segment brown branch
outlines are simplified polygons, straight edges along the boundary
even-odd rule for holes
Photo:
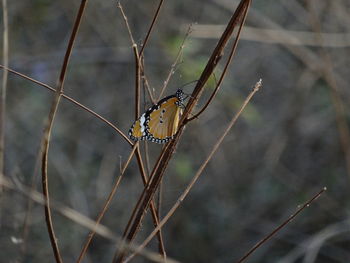
[[[62,93],[62,97],[82,108],[98,118],[107,124],[120,134],[130,145],[133,145],[126,135],[110,122],[90,109],[78,102],[72,98]],[[16,71],[0,65],[0,68],[4,68],[3,69],[19,76],[32,82],[44,87],[49,90],[53,92],[55,91],[55,89],[46,84],[36,80]],[[162,242],[164,241],[160,242],[160,245],[164,246]],[[145,174],[142,179],[146,178]],[[160,237],[161,239],[162,241],[162,237]]]
[[[132,43],[132,45],[136,45],[129,25],[127,16],[126,16],[122,6],[119,0],[117,3],[117,7],[118,7],[120,11],[128,31],[129,37]]]
[[[231,129],[235,124],[237,120],[251,99],[260,88],[262,84],[260,79],[260,81],[256,83],[254,88],[247,97],[239,110],[233,117],[230,122],[228,126],[225,130],[223,134],[218,140],[213,147],[211,151],[188,185],[184,191],[173,206],[166,215],[161,221],[158,226],[159,228],[164,226],[164,225],[174,213],[186,197],[194,185],[202,174],[203,171],[213,156],[220,146],[226,136]],[[157,228],[153,230],[153,231],[137,249],[134,253],[127,258],[124,262],[125,263],[129,261],[140,251],[148,244],[155,234],[157,230]]]
[[[53,100],[48,118],[48,122],[44,130],[42,143],[41,147],[42,151],[42,182],[43,194],[46,201],[44,205],[46,222],[49,235],[56,262],[63,262],[58,248],[57,239],[54,231],[51,213],[50,204],[47,168],[48,158],[48,154],[50,142],[51,133],[56,114],[61,97],[64,90],[64,82],[69,61],[73,46],[81,21],[87,1],[88,0],[82,0],[77,15],[73,28],[66,52],[61,70],[55,95]]]
[[[285,221],[280,225],[276,228],[269,234],[260,241],[255,245],[242,257],[236,262],[239,263],[240,263],[244,261],[258,248],[270,239],[278,232],[282,229],[289,223],[301,212],[306,208],[310,206],[311,203],[317,199],[327,190],[325,186],[321,191],[320,191],[308,201],[293,214]]]
[[[126,26],[132,46],[134,54],[135,60],[135,119],[138,119],[140,115],[140,84],[141,66],[142,66],[137,46],[134,40],[133,35],[130,28],[127,17],[120,2],[121,1],[118,1],[117,6],[118,7],[120,11]]]
[[[138,119],[140,115],[140,66],[141,68],[140,58],[137,46],[134,40],[128,21],[127,17],[120,2],[121,1],[118,1],[117,6],[119,9],[123,18],[126,27],[131,41],[135,59],[135,119]]]
[[[146,188],[146,187],[149,182],[149,179],[145,176],[145,172],[142,159],[138,148],[137,147],[137,151],[136,155],[138,163],[138,164],[144,185],[144,192]],[[138,210],[138,209],[141,204],[140,199],[135,206],[128,222],[125,228],[123,235],[123,241],[125,241],[127,235],[129,230]],[[151,210],[153,218],[154,226],[157,227],[159,223],[158,214],[155,207],[153,200],[151,200],[150,205]],[[166,253],[165,252],[163,241],[161,233],[161,231],[159,228],[158,238],[161,250],[161,254],[165,257]],[[115,253],[113,261],[118,261],[117,257],[117,253]],[[135,236],[134,234],[134,236],[130,236],[126,239],[128,239],[132,240]],[[125,247],[119,247],[120,251],[124,251]]]
[[[110,241],[117,242],[121,247],[122,243],[121,238],[115,234],[112,230],[105,226],[100,224],[96,227],[95,221],[77,211],[54,200],[52,200],[52,209],[73,222],[87,229],[92,230],[96,228],[96,232],[102,237]],[[5,187],[8,189],[18,192],[31,199],[37,203],[45,206],[45,200],[42,194],[24,185],[18,180],[15,184],[3,176],[0,180],[0,185]],[[150,250],[145,249],[140,254],[151,262],[160,262],[164,263],[166,261],[160,257],[158,253],[151,252]],[[136,246],[132,244],[126,246],[132,251],[136,250]],[[167,263],[177,263],[179,262],[171,258],[167,258]]]
[[[130,27],[128,21],[127,17],[120,2],[118,2],[117,6],[119,9],[124,20],[130,39],[131,40],[135,58],[135,67],[136,65],[135,76],[136,79],[135,84],[135,119],[139,118],[140,112],[140,74],[143,63],[140,63],[140,59],[138,49],[136,44],[134,41],[133,35]],[[135,143],[137,144],[136,155],[142,179],[144,185],[146,185],[148,181],[145,171],[139,148],[139,144]],[[157,211],[153,201],[152,200],[150,207],[152,217],[155,228],[158,224],[159,220]],[[163,240],[162,236],[161,231],[158,231],[158,236],[157,234],[159,244],[160,252],[166,259],[166,254]]]
[[[130,243],[134,238],[136,234],[136,231],[131,232],[130,230],[132,226],[132,224],[135,219],[137,215],[137,213],[140,209],[143,200],[142,197],[144,197],[146,193],[151,180],[150,178],[145,185],[145,186],[142,193],[141,192],[141,196],[135,206],[125,229],[123,235],[123,240],[125,244],[130,244]],[[113,258],[113,262],[120,262],[122,261],[124,256],[125,256],[125,252],[127,252],[125,247],[119,247],[119,254],[117,250]],[[158,159],[153,169],[152,174],[154,174],[155,169],[157,169],[163,156],[164,156],[165,151],[163,150],[158,158]],[[165,146],[166,148],[169,144]]]
[[[216,86],[213,92],[208,100],[202,109],[196,114],[190,118],[185,121],[185,123],[186,123],[195,119],[199,117],[206,109],[212,101],[216,95],[227,72],[229,66],[235,53],[237,47],[238,41],[240,38],[242,29],[245,22],[246,16],[248,9],[246,9],[239,27],[234,43],[223,71],[218,82],[217,81]]]
[[[118,1],[117,6],[118,7],[120,11],[126,26],[133,49],[136,62],[135,64],[136,68],[136,85],[140,86],[139,85],[140,81],[140,75],[144,76],[143,77],[143,80],[146,85],[150,98],[152,101],[154,105],[155,103],[153,97],[148,84],[146,76],[144,74],[144,66],[143,59],[144,61],[143,52],[146,43],[148,39],[161,6],[162,2],[161,2],[153,19],[153,21],[149,29],[144,43],[142,47],[140,52],[138,52],[137,45],[134,40],[132,32],[126,15],[120,2],[121,1]],[[136,106],[140,104],[139,101],[139,90],[136,94],[135,98],[136,102],[135,106],[136,107],[138,107],[138,111],[135,112],[139,112],[139,106]],[[139,116],[139,113],[135,118],[136,120]]]
[[[244,11],[249,8],[251,1],[249,0],[242,0],[230,20],[226,29],[222,35],[198,81],[190,99],[185,109],[180,121],[180,127],[173,140],[169,142],[162,152],[160,157],[157,162],[150,177],[149,181],[138,201],[136,206],[138,210],[126,237],[127,241],[132,241],[138,231],[145,214],[150,203],[153,198],[170,160],[183,131],[184,127],[183,123],[192,110],[200,96],[204,86],[218,63],[235,27],[241,20],[242,14],[248,14]],[[122,262],[125,255],[125,251],[121,250],[113,262]]]
[[[142,181],[145,187],[147,184],[149,179],[147,178],[145,170],[141,157],[140,148],[138,147],[136,154],[141,175],[142,175]],[[158,226],[159,222],[159,218],[158,216],[159,214],[155,205],[154,201],[152,200],[150,204],[150,208],[153,221],[153,224],[155,228]],[[157,237],[159,246],[159,251],[161,255],[165,258],[166,258],[166,253],[164,244],[163,237],[161,229],[158,230]]]
[[[63,93],[62,92],[61,96],[79,107],[85,110],[99,119],[104,122],[112,128],[123,137],[123,138],[128,144],[132,146],[133,144],[127,136],[119,129],[109,121],[103,117],[87,107],[68,96]],[[55,89],[46,84],[32,78],[16,71],[9,68],[5,67],[2,65],[0,65],[0,68],[10,72],[30,81],[44,87],[52,92],[55,92]]]
[[[161,8],[163,4],[164,0],[160,0],[159,4],[158,5],[157,9],[153,17],[151,24],[147,33],[145,39],[142,44],[141,47],[141,49],[139,53],[140,58],[143,54],[144,49],[147,43],[150,36],[152,30],[157,19]]]
[[[128,166],[133,156],[135,151],[139,144],[135,144],[133,147],[123,168],[121,169],[120,174],[117,179],[113,186],[111,191],[103,207],[96,220],[96,225],[94,229],[90,231],[84,245],[76,262],[79,263],[82,261],[91,242],[93,238],[96,233],[96,229],[98,225],[99,225],[111,202],[114,196],[124,174],[126,169]]]

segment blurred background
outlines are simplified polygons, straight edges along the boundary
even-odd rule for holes
[[[271,240],[256,251],[246,262],[350,262],[349,207],[350,170],[349,99],[350,1],[254,0],[251,6],[237,51],[218,95],[202,116],[188,125],[163,181],[161,213],[165,214],[185,188],[256,82],[262,77],[264,86],[254,97],[209,164],[198,182],[163,230],[167,255],[182,262],[235,262],[257,242],[293,213],[302,204],[326,186],[328,191]],[[64,93],[100,114],[126,133],[134,120],[134,59],[129,36],[115,1],[89,1],[78,35],[68,69]],[[100,120],[66,100],[62,100],[54,126],[49,155],[49,182],[51,198],[93,219],[98,214],[120,170],[120,162],[125,163],[131,147],[112,129]],[[186,41],[182,55],[164,95],[173,94],[177,88],[198,78],[239,1],[225,0],[179,0],[165,2],[156,25],[145,50],[145,71],[149,84],[158,96],[179,50],[189,25],[193,24],[192,32]],[[33,0],[29,1],[8,1],[9,37],[9,67],[54,87],[57,80],[65,51],[80,1]],[[9,73],[7,87],[5,145],[5,177],[41,191],[38,155],[44,123],[48,115],[53,93],[29,81]],[[5,189],[1,196],[0,243],[0,262],[54,262],[45,223],[43,207],[17,192]],[[102,223],[120,236],[142,189],[142,182],[134,158],[124,176],[115,198]],[[64,262],[75,262],[89,230],[53,211],[53,221]],[[154,0],[142,1],[122,1],[136,43],[142,43],[158,3]],[[116,245],[107,239],[95,237],[84,262],[111,262]],[[149,212],[135,241],[141,241],[153,229]],[[149,167],[153,165],[161,149],[160,145],[149,143]],[[216,83],[211,79],[196,110],[204,104]],[[146,95],[142,109],[152,105]],[[132,262],[148,262],[141,256]],[[155,240],[148,248],[157,251]],[[222,62],[216,71],[218,77],[223,67]],[[190,94],[193,84],[183,88]]]

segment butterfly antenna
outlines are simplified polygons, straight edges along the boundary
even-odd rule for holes
[[[198,81],[199,80],[195,80],[191,81],[182,85],[182,86],[177,89],[181,89],[181,90],[185,87],[189,85]],[[185,93],[184,93],[186,95],[190,95]]]

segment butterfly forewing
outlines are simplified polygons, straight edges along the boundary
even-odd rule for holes
[[[182,110],[177,103],[179,101],[177,97],[173,97],[168,99],[162,103],[158,105],[157,109],[152,110],[147,117],[148,118],[147,129],[147,139],[156,142],[160,143],[164,143],[171,139],[177,131],[179,121]]]
[[[132,126],[129,131],[129,135],[132,140],[142,140],[146,139],[153,142],[160,143],[165,143],[172,139],[176,133],[178,129],[179,120],[182,113],[183,101],[183,91],[179,88],[175,94],[162,99],[157,104],[153,106],[143,114],[141,116]]]

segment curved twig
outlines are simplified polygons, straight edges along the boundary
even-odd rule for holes
[[[111,191],[107,198],[107,199],[104,205],[95,222],[96,222],[95,228],[92,230],[90,232],[78,258],[76,262],[80,263],[84,257],[89,246],[93,238],[96,233],[96,229],[100,223],[103,217],[107,210],[109,205],[113,198],[124,174],[126,169],[128,166],[133,156],[135,151],[138,146],[139,145],[135,144],[132,149],[125,164],[122,169],[121,168],[120,174],[117,179],[113,186]]]
[[[63,94],[62,92],[61,96],[79,107],[85,110],[99,119],[104,122],[112,128],[123,137],[123,138],[128,144],[132,146],[133,144],[129,138],[119,129],[109,121],[89,108],[80,103],[67,95]],[[10,72],[30,81],[44,87],[52,92],[55,92],[55,89],[48,85],[16,71],[12,69],[6,67],[0,64],[0,68]]]
[[[122,244],[121,237],[117,235],[110,229],[104,225],[100,224],[101,225],[96,226],[95,221],[77,211],[54,200],[52,200],[52,209],[73,222],[89,230],[95,229],[99,236],[111,241],[116,242],[121,246]],[[0,185],[14,191],[18,192],[31,199],[37,203],[43,205],[45,204],[45,200],[42,194],[24,185],[19,181],[16,182],[16,184],[9,180],[4,177],[0,178]],[[146,249],[139,253],[149,261],[146,262],[156,262],[165,263],[164,259],[160,257],[158,253],[151,252],[151,251]],[[167,258],[167,263],[179,263],[179,262],[171,258]],[[135,244],[126,245],[133,252],[136,248]]]
[[[245,22],[246,16],[248,9],[246,9],[244,14],[234,42],[234,43],[223,71],[218,82],[217,83],[215,88],[213,92],[208,100],[201,110],[196,114],[190,118],[186,119],[184,123],[186,123],[195,119],[199,117],[206,109],[212,101],[216,95],[219,90],[219,89],[228,69],[228,67],[230,64],[235,53],[238,42],[240,38],[241,33],[243,26]]]
[[[164,83],[159,95],[158,100],[160,100],[169,82],[171,77],[174,73],[175,71],[175,67],[176,67],[181,56],[182,55],[185,44],[185,42],[191,33],[192,31],[192,23],[188,28],[181,44],[176,57],[175,60],[171,66],[170,72],[169,72],[167,77]]]
[[[56,262],[63,262],[58,248],[57,239],[54,231],[52,219],[51,214],[49,194],[48,179],[47,170],[48,156],[50,141],[51,133],[56,114],[60,100],[62,96],[64,89],[64,82],[69,61],[73,46],[85,8],[87,0],[82,0],[78,11],[66,52],[60,74],[56,91],[55,96],[53,100],[48,118],[48,122],[44,130],[42,143],[41,147],[42,151],[42,182],[43,194],[46,202],[44,206],[46,222],[49,235]]]

